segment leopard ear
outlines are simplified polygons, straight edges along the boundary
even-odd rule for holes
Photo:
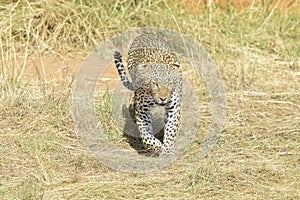
[[[177,68],[181,67],[180,66],[180,62],[179,61],[176,61],[172,64]]]

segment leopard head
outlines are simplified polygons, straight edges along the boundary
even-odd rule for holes
[[[149,89],[156,104],[163,105],[167,104],[170,100],[172,93],[177,90],[181,90],[181,73],[175,69],[163,63],[148,63],[146,64],[142,64],[137,67],[136,80],[137,87],[145,86]]]

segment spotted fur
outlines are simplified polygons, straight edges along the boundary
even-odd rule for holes
[[[125,68],[122,61],[122,56],[119,52],[115,52],[114,57],[114,61],[123,84],[127,88],[134,91],[135,118],[145,149],[150,152],[175,153],[175,142],[179,124],[180,116],[180,100],[182,91],[182,76],[178,69],[180,66],[175,54],[171,50],[165,40],[161,37],[153,33],[143,33],[134,40],[128,52],[128,68],[132,82],[130,82],[126,74]],[[155,106],[161,106],[165,108],[164,133],[163,141],[162,143],[154,136],[150,111]]]

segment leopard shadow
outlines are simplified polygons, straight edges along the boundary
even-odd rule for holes
[[[156,156],[159,154],[155,153],[147,152],[145,148],[144,147],[138,128],[135,122],[135,111],[133,103],[130,103],[129,106],[125,104],[122,107],[122,115],[124,120],[123,135],[130,146],[140,154],[147,156]],[[163,126],[164,120],[161,114],[162,113],[156,113],[160,111],[155,111],[157,112],[152,112],[153,126],[155,137],[161,141],[162,143],[163,139],[164,133],[164,128]]]

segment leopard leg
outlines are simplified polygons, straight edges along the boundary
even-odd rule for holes
[[[162,146],[161,142],[156,138],[154,136],[153,132],[152,121],[150,113],[151,106],[155,105],[153,104],[149,103],[149,99],[147,102],[142,99],[137,99],[137,102],[135,102],[135,113],[136,121],[141,138],[142,138],[143,144],[146,150],[150,152],[157,152],[161,150],[161,146]]]
[[[180,98],[178,94],[173,92],[170,102],[166,105],[165,110],[166,110],[165,119],[164,135],[162,149],[162,153],[165,154],[171,154],[175,153],[175,148],[174,150],[175,145],[176,135],[178,130],[180,117]]]

